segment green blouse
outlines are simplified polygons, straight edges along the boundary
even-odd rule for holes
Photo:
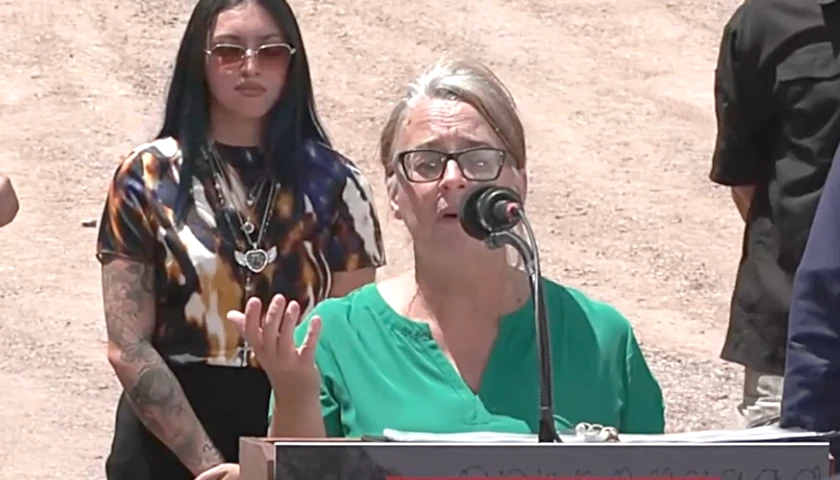
[[[315,361],[322,377],[321,402],[327,436],[359,438],[363,435],[381,435],[384,429],[433,433],[476,432],[537,433],[538,427],[539,379],[532,301],[501,319],[499,335],[492,350],[477,393],[472,391],[439,348],[427,325],[401,316],[386,303],[375,284],[369,284],[344,297],[325,300],[311,312],[322,317],[323,326]],[[551,332],[556,429],[566,432],[582,421],[615,427],[622,433],[661,433],[664,429],[664,407],[661,389],[648,367],[628,321],[611,306],[593,300],[578,291],[543,279]],[[296,342],[302,343],[311,315],[296,330]],[[273,410],[274,397],[272,393],[269,416]]]

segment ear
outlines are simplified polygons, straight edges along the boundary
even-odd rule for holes
[[[392,212],[395,218],[399,220],[403,220],[403,217],[399,207],[398,198],[398,188],[396,175],[392,173],[386,180],[387,191],[389,199],[389,204]]]

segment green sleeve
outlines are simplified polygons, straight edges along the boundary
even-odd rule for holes
[[[665,427],[664,402],[660,385],[654,377],[648,366],[635,336],[631,330],[627,340],[626,367],[626,400],[622,418],[621,433],[644,434],[663,433]]]
[[[344,437],[340,413],[340,405],[334,394],[334,387],[338,372],[336,363],[327,339],[327,324],[326,319],[340,313],[338,305],[333,305],[334,300],[327,300],[316,307],[304,321],[295,329],[295,342],[297,346],[301,346],[312,318],[316,313],[322,317],[322,329],[315,357],[315,361],[321,375],[320,403],[327,437]],[[275,402],[275,396],[273,390],[270,397],[268,416],[270,424]]]

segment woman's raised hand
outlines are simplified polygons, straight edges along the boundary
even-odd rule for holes
[[[227,315],[228,320],[235,324],[254,350],[254,354],[267,375],[274,389],[278,402],[284,397],[291,401],[290,396],[303,399],[311,398],[313,394],[317,397],[320,387],[320,377],[315,364],[314,357],[321,329],[321,319],[316,316],[312,317],[306,336],[301,346],[297,348],[294,341],[294,332],[300,318],[301,310],[299,304],[295,301],[287,302],[283,296],[278,294],[273,297],[263,318],[262,313],[262,302],[254,296],[248,300],[244,312],[230,311]]]

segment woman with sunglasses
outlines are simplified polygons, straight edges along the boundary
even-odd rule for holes
[[[398,276],[369,284],[342,298],[325,300],[297,327],[302,310],[296,301],[275,295],[264,318],[261,299],[248,299],[245,310],[230,312],[229,319],[241,327],[274,386],[269,436],[303,438],[380,436],[384,429],[440,433],[475,432],[538,433],[539,384],[532,299],[525,272],[509,262],[504,249],[490,249],[464,232],[459,219],[459,204],[476,186],[493,184],[517,190],[524,196],[527,190],[525,135],[512,98],[494,73],[478,63],[448,59],[440,62],[412,84],[406,96],[397,103],[381,134],[380,151],[393,214],[405,223],[413,240],[414,268]],[[551,335],[556,430],[569,432],[582,422],[616,428],[619,433],[661,433],[664,429],[664,405],[660,386],[650,371],[628,320],[612,306],[545,278],[543,284]]]
[[[108,479],[190,479],[219,464],[237,461],[239,437],[266,434],[270,385],[251,348],[225,316],[229,310],[242,310],[248,297],[262,299],[265,304],[276,293],[295,300],[304,314],[328,296],[341,296],[375,279],[375,268],[384,264],[381,236],[368,183],[351,162],[332,149],[315,111],[308,63],[296,20],[288,4],[281,0],[200,0],[194,9],[179,50],[170,87],[163,127],[155,140],[134,149],[117,169],[107,196],[98,237],[97,256],[101,261],[109,360],[124,389],[118,404],[112,449],[105,465]]]

